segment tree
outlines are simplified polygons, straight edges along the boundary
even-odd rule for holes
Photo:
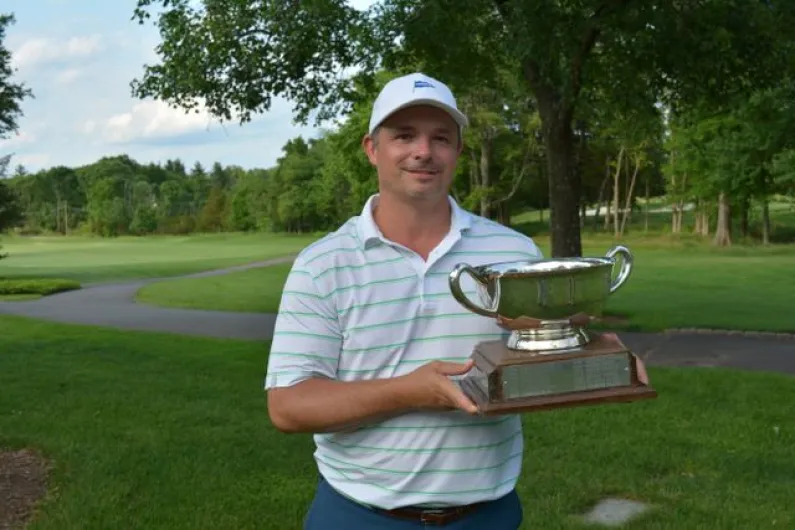
[[[7,14],[0,14],[0,139],[7,138],[9,134],[18,131],[18,119],[22,116],[21,103],[26,97],[31,97],[32,93],[24,84],[12,82],[13,70],[11,64],[11,53],[4,45],[7,27],[15,22],[13,15]],[[4,183],[0,182],[0,231],[19,222],[21,214],[16,196]],[[6,155],[2,169],[3,177],[10,159],[10,155]],[[0,259],[7,256],[4,254],[0,254]]]
[[[202,103],[216,116],[246,122],[253,113],[268,110],[274,96],[286,97],[294,103],[296,120],[305,123],[313,112],[318,123],[348,109],[353,102],[353,76],[345,77],[342,72],[356,68],[360,79],[373,79],[376,70],[421,62],[429,71],[460,87],[487,83],[500,68],[510,68],[536,99],[547,151],[553,256],[581,255],[579,208],[581,180],[575,168],[572,124],[583,85],[598,85],[613,100],[646,93],[671,104],[703,98],[717,98],[772,81],[788,63],[795,7],[783,0],[706,0],[689,2],[608,0],[563,0],[539,3],[535,0],[384,0],[361,13],[341,0],[288,1],[282,0],[205,0],[197,7],[187,0],[138,0],[135,16],[143,24],[150,16],[148,9],[157,4],[164,8],[157,21],[163,42],[156,49],[162,63],[145,67],[142,79],[132,81],[133,93],[140,98],[153,97],[190,109]]]
[[[12,57],[10,51],[3,45],[6,35],[7,27],[15,22],[14,16],[9,14],[0,14],[0,138],[7,138],[9,134],[18,131],[18,120],[22,115],[21,104],[24,99],[33,96],[32,91],[22,83],[12,83],[13,70],[11,64]]]

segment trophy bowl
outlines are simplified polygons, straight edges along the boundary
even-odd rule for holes
[[[460,263],[449,274],[449,284],[452,295],[462,306],[477,314],[496,319],[501,326],[512,331],[506,346],[514,349],[544,352],[581,347],[590,341],[583,328],[595,318],[601,317],[608,297],[619,289],[627,280],[633,268],[633,256],[627,247],[617,245],[608,251],[604,257],[563,258],[502,262],[478,266]],[[461,280],[463,274],[469,274],[475,281],[480,304],[473,302],[462,289]],[[619,257],[623,258],[615,279],[613,273]]]
[[[508,339],[479,342],[472,352],[474,367],[456,382],[485,415],[529,411],[597,403],[633,401],[656,397],[656,391],[650,386],[642,363],[615,334],[586,332],[584,328],[593,320],[602,316],[607,299],[626,282],[633,268],[633,256],[626,247],[618,245],[610,249],[604,257],[563,258],[505,262],[476,266],[461,262],[449,274],[449,284],[452,295],[461,305],[476,314],[495,319],[499,325],[510,332]],[[466,273],[474,280],[475,289],[466,289],[479,298],[480,303],[475,303],[466,293],[461,281]]]

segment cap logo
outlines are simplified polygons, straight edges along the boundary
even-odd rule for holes
[[[414,89],[421,88],[434,88],[434,87],[430,82],[419,80],[415,80],[413,86]]]

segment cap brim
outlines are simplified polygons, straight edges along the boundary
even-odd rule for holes
[[[381,118],[381,120],[371,126],[370,133],[372,133],[374,129],[381,125],[384,121],[397,112],[414,106],[425,105],[436,107],[448,113],[458,125],[461,128],[468,126],[468,118],[459,110],[434,99],[415,99],[397,107]]]

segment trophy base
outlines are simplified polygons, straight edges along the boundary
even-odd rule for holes
[[[657,393],[647,381],[645,371],[641,371],[637,357],[615,336],[591,332],[591,341],[581,346],[558,351],[520,350],[509,348],[502,340],[478,343],[472,355],[476,365],[456,382],[485,415],[511,414],[588,405],[637,401],[656,397]]]

